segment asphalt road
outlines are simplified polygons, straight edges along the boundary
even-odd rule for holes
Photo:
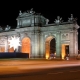
[[[27,70],[29,71],[24,70],[24,73],[16,74],[10,74],[4,75],[0,75],[0,80],[80,80],[80,66],[76,66],[74,67],[69,67],[55,68],[53,68],[49,69],[51,68],[46,69],[48,68],[44,69],[39,69]]]

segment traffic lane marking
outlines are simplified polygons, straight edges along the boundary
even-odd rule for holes
[[[64,73],[62,72],[58,72],[54,73],[47,73],[50,74],[55,74]]]
[[[48,73],[48,75],[55,74],[65,73],[63,72],[56,72],[54,73]],[[75,70],[73,71],[67,71],[70,72],[79,72],[80,70]]]

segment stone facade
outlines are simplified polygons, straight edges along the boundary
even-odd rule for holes
[[[62,20],[63,19],[58,16],[56,20],[54,22],[56,23],[51,24],[47,23],[50,21],[41,15],[40,14],[36,14],[32,9],[32,12],[28,11],[27,12],[23,12],[23,13],[20,11],[19,15],[16,20],[17,20],[17,25],[16,29],[8,29],[7,31],[3,30],[0,31],[0,50],[3,46],[4,48],[3,52],[8,52],[8,40],[10,37],[16,35],[14,36],[20,37],[20,41],[22,42],[22,40],[26,37],[28,37],[30,40],[30,51],[29,55],[30,53],[29,57],[30,56],[29,58],[49,58],[50,56],[50,43],[51,39],[55,38],[56,50],[56,58],[64,58],[65,56],[65,46],[68,45],[69,49],[69,56],[72,57],[77,56],[78,54],[78,34],[77,30],[79,27],[72,15],[71,16],[67,22],[63,22]],[[19,47],[18,47],[16,51],[18,52],[22,52],[21,51],[22,46],[21,46]],[[0,51],[2,51],[1,49]],[[26,47],[27,49],[27,46]]]

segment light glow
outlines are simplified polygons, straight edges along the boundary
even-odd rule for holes
[[[16,36],[10,38],[12,39],[8,40],[9,42],[10,48],[12,48],[13,46],[14,50],[18,48],[18,46],[22,46],[20,44],[20,38],[18,37],[14,37]]]
[[[65,46],[70,44],[62,44],[62,59],[65,59],[66,54],[65,51]]]
[[[49,59],[49,56],[46,52],[46,59]]]
[[[66,58],[65,57],[65,44],[62,44],[62,59]]]

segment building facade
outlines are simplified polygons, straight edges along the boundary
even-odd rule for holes
[[[78,55],[78,32],[77,30],[79,27],[77,23],[75,18],[74,18],[72,14],[71,13],[71,17],[70,17],[67,22],[63,22],[62,18],[59,16],[57,16],[57,19],[55,19],[54,23],[50,24],[48,23],[49,21],[48,19],[41,15],[34,12],[33,9],[30,10],[26,12],[23,12],[23,13],[20,11],[19,15],[16,20],[17,20],[17,27],[15,29],[11,29],[10,26],[7,25],[7,26],[4,31],[0,26],[0,52],[15,52],[13,51],[24,53],[29,53],[29,58],[47,58],[45,59],[49,58],[51,53],[56,54],[56,58],[60,58],[64,59],[65,55],[67,54],[70,56],[68,57],[73,57]],[[9,44],[10,44],[9,40],[11,40],[11,37],[14,37],[15,35],[15,37],[20,39],[20,42],[21,46],[17,46],[15,50],[14,47],[12,46],[11,48]],[[51,43],[51,42],[54,38],[54,43]],[[15,41],[14,44],[17,45]],[[53,51],[51,51],[51,50],[52,47],[52,50],[55,50]]]

